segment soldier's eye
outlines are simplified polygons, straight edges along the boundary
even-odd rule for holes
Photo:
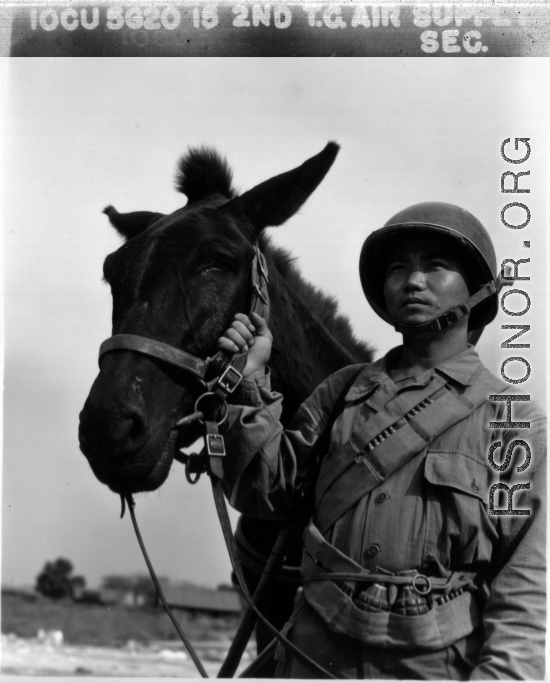
[[[387,274],[389,274],[399,272],[405,269],[405,265],[403,263],[399,262],[394,262],[390,264],[389,265],[387,269]]]

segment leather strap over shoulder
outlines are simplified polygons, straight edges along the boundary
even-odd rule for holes
[[[324,533],[348,510],[362,497],[374,489],[419,453],[438,436],[454,425],[466,418],[488,399],[490,394],[503,389],[507,385],[481,366],[473,383],[462,395],[457,394],[444,378],[438,376],[421,392],[399,394],[383,408],[353,430],[349,440],[331,459],[321,471],[316,489],[317,521],[320,531]]]

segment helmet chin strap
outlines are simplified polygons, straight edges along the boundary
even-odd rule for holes
[[[393,319],[392,323],[396,331],[405,334],[422,334],[430,332],[434,332],[438,333],[449,327],[462,318],[470,313],[471,309],[485,299],[496,293],[497,290],[494,282],[489,282],[482,286],[475,294],[470,297],[466,303],[460,304],[444,314],[428,322],[417,324],[406,324]]]

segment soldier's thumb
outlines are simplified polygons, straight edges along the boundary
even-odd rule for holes
[[[264,318],[253,312],[251,312],[250,316],[250,320],[251,320],[256,329],[255,336],[271,336],[271,333],[266,322]]]

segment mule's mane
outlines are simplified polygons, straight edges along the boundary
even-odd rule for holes
[[[213,148],[201,146],[197,148],[190,148],[186,154],[179,160],[175,178],[176,190],[187,196],[190,203],[203,199],[209,195],[220,194],[230,199],[235,196],[235,191],[232,186],[232,171],[225,159]]]
[[[309,311],[321,322],[331,335],[359,362],[371,362],[373,353],[371,347],[355,338],[348,317],[338,312],[338,304],[335,298],[326,294],[310,283],[305,280],[294,263],[295,259],[285,250],[272,244],[270,239],[265,234],[260,236],[259,245],[264,253],[269,252],[277,270],[289,287],[304,303]]]

